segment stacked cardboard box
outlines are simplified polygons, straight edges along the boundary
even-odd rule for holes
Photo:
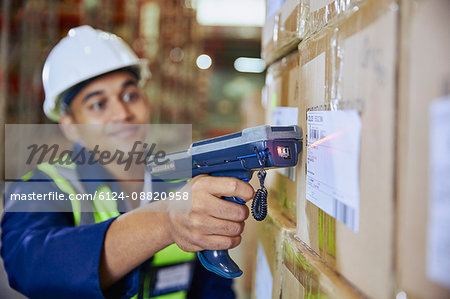
[[[338,273],[329,267],[304,243],[295,238],[295,225],[284,216],[277,206],[270,206],[269,214],[264,222],[258,225],[257,230],[258,235],[254,282],[253,287],[252,298],[323,298],[320,296],[335,298],[359,298],[363,295],[358,292],[356,288],[340,277]]]
[[[323,27],[349,12],[357,1],[355,0],[267,0],[266,7],[267,16],[262,35],[262,55],[267,65],[282,57],[291,51],[295,49],[301,40],[306,38]]]
[[[275,172],[268,179],[271,200],[277,199],[282,215],[297,220],[297,235],[302,242],[296,242],[292,236],[285,236],[280,249],[284,255],[280,262],[284,280],[280,292],[293,292],[307,297],[312,294],[338,297],[349,290],[346,297],[365,295],[383,298],[388,298],[393,288],[392,252],[393,216],[393,178],[394,142],[395,72],[394,63],[396,52],[395,40],[398,12],[390,1],[375,2],[360,6],[346,17],[332,19],[324,15],[329,12],[325,9],[315,15],[313,20],[327,20],[322,22],[310,23],[310,32],[319,31],[301,42],[299,49],[271,65],[268,69],[266,84],[266,122],[277,124],[274,113],[278,106],[297,107],[298,122],[304,131],[305,140],[293,181]],[[361,162],[367,171],[361,173],[361,192],[367,200],[360,208],[360,215],[366,221],[359,226],[360,233],[356,234],[314,205],[306,200],[306,172],[307,134],[306,113],[310,110],[355,109],[362,120],[363,130]],[[331,279],[329,288],[319,279],[325,272],[335,274],[337,279]],[[370,184],[371,175],[383,177],[375,186]],[[313,255],[303,255],[298,252],[308,252],[314,250]],[[390,111],[385,122],[383,114],[385,110]],[[292,210],[297,204],[297,216]],[[374,99],[377,92],[381,100]],[[315,265],[315,271],[311,271],[311,265]],[[295,284],[294,276],[301,286]],[[361,86],[355,89],[353,83]],[[383,136],[390,141],[385,142]],[[355,286],[349,285],[348,280]]]
[[[296,52],[290,54],[282,51],[273,56],[283,57],[268,67],[266,86],[266,123],[277,124],[276,113],[279,107],[288,106],[298,108],[298,123],[304,131],[304,143],[293,181],[273,171],[268,179],[269,197],[281,217],[296,221],[297,228],[295,233],[288,230],[280,231],[282,244],[276,244],[279,265],[272,272],[274,284],[280,293],[272,292],[273,296],[283,295],[292,298],[326,295],[330,297],[417,298],[450,298],[449,204],[449,127],[450,109],[449,88],[450,68],[448,63],[450,4],[444,0],[403,1],[385,0],[352,1],[345,12],[304,34]],[[343,148],[332,147],[335,136],[341,136],[343,140],[353,133],[357,146],[344,149],[352,149],[353,160],[343,165],[339,153]],[[321,131],[314,127],[316,119],[330,121],[330,126]],[[339,127],[346,123],[353,124],[356,128],[347,127],[333,136],[327,129]],[[347,194],[337,187],[342,185],[356,187],[356,192]],[[261,240],[275,238],[266,232],[259,235]],[[275,258],[269,249],[264,248],[269,261]],[[322,181],[318,180],[317,172],[328,176]],[[319,145],[331,147],[318,152]],[[341,116],[333,123],[330,116]],[[289,210],[297,205],[297,214]],[[311,5],[308,13],[311,19]],[[320,20],[320,14],[313,19]],[[257,283],[254,292],[258,294]]]
[[[282,252],[283,262],[281,274],[281,293],[288,298],[360,298],[364,296],[353,286],[344,279],[335,271],[329,267],[307,246],[296,238],[294,233],[290,233],[286,232],[283,237]]]
[[[280,298],[282,281],[281,277],[281,273],[283,265],[283,260],[282,251],[285,234],[295,232],[295,225],[284,217],[276,206],[269,205],[269,213],[265,221],[259,224],[257,228],[258,239],[257,242],[258,246],[256,256],[255,275],[252,295],[255,298]]]
[[[294,181],[274,171],[268,179],[269,199],[278,201],[283,214],[291,219],[296,219],[293,210],[297,204],[297,236],[320,256],[322,261],[337,271],[368,295],[383,298],[389,297],[393,288],[393,255],[392,250],[394,211],[393,202],[393,174],[394,150],[395,66],[398,11],[391,1],[371,1],[360,5],[354,13],[331,24],[300,43],[299,51],[286,56],[269,67],[267,75],[266,121],[277,124],[272,112],[279,106],[292,106],[298,109],[298,122],[304,131],[304,141]],[[324,212],[306,199],[307,131],[307,110],[356,110],[362,121],[360,189],[361,195],[359,232],[356,233]],[[381,178],[374,182],[373,177]]]
[[[266,3],[266,20],[262,34],[262,56],[266,63],[268,65],[296,48],[297,44],[308,34],[307,15],[308,0],[268,0]]]
[[[255,257],[255,253],[257,249],[257,232],[259,228],[259,223],[250,216],[248,220],[246,221],[245,230],[242,236],[242,241],[240,245],[229,252],[235,262],[239,265],[243,272],[242,276],[234,280],[233,287],[238,298],[248,298],[252,291],[254,281]],[[242,102],[241,109],[241,119],[242,129],[262,125],[264,124],[264,114],[265,112],[261,102],[261,90],[256,92],[245,97]],[[259,188],[259,182],[256,175],[254,175],[250,182],[255,190]]]
[[[401,37],[400,48],[401,52],[400,69],[398,115],[399,120],[397,150],[398,165],[397,170],[397,202],[396,253],[397,285],[396,292],[405,294],[410,298],[450,298],[450,198],[450,177],[448,156],[450,157],[450,98],[450,66],[448,56],[450,45],[449,23],[450,17],[450,2],[445,0],[431,1],[402,1]],[[442,172],[436,175],[435,168],[441,168]],[[439,132],[440,127],[448,131],[443,134]],[[444,120],[444,125],[435,123]],[[442,190],[440,195],[435,189]]]
[[[299,92],[298,86],[299,82],[299,51],[295,51],[268,67],[266,78],[265,95],[266,123],[276,125],[292,125],[298,123],[298,114]],[[268,172],[266,180],[269,192],[269,200],[277,202],[283,214],[291,220],[296,222],[296,203],[297,193],[296,184],[297,168],[273,171]],[[304,155],[302,152],[298,158],[301,162]]]
[[[394,189],[395,127],[396,71],[395,65],[397,50],[397,24],[399,20],[398,6],[392,1],[367,1],[360,4],[357,11],[333,26],[325,28],[312,38],[300,44],[300,100],[304,106],[300,126],[306,130],[308,126],[307,115],[308,111],[351,110],[358,114],[361,124],[359,162],[359,174],[356,183],[359,187],[356,206],[346,210],[349,217],[353,215],[353,219],[348,219],[344,216],[339,222],[330,216],[336,213],[337,207],[342,201],[334,201],[330,211],[324,212],[326,203],[309,201],[305,192],[308,188],[307,159],[304,160],[299,172],[304,177],[298,178],[299,190],[303,190],[298,198],[298,210],[297,235],[320,256],[323,260],[356,286],[366,295],[377,298],[391,298],[393,288]],[[335,169],[335,179],[347,176],[347,168]],[[331,159],[338,159],[335,152],[327,151]],[[326,192],[324,187],[317,187],[317,192]],[[308,134],[308,141],[312,140],[312,131]],[[304,150],[310,152],[305,143]],[[332,186],[333,193],[338,191]]]

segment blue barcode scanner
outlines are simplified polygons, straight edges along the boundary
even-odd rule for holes
[[[177,181],[203,174],[221,177],[234,177],[248,182],[252,177],[254,171],[258,171],[261,185],[261,189],[258,190],[252,205],[252,213],[256,220],[264,220],[267,210],[267,191],[264,187],[265,169],[296,166],[298,159],[298,155],[301,151],[302,145],[302,132],[300,126],[274,126],[267,125],[244,129],[240,132],[194,143],[187,150],[173,153],[166,155],[167,163],[157,166],[153,161],[149,161],[148,166],[153,181]],[[228,250],[205,250],[197,253],[200,262],[206,269],[226,278],[232,279],[240,276],[243,272],[228,254]],[[244,205],[245,201],[236,197],[223,197],[223,199],[238,204]]]

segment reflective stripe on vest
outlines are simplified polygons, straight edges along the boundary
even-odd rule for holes
[[[97,223],[105,221],[111,218],[119,216],[120,214],[117,207],[117,202],[113,200],[102,200],[99,198],[114,198],[111,189],[105,185],[101,185],[96,191],[95,196],[93,201],[94,207],[94,214],[95,222]]]
[[[77,194],[72,186],[67,179],[60,175],[57,170],[55,166],[48,163],[43,163],[36,166],[41,171],[47,174],[55,183],[60,190],[66,194],[70,194],[74,196]],[[72,208],[75,226],[80,225],[81,213],[81,203],[77,200],[70,200]]]
[[[181,291],[181,292],[172,293],[155,297],[152,298],[156,299],[178,299],[185,298],[187,294],[185,291]],[[137,294],[131,298],[129,299],[136,299],[138,298],[138,294]]]
[[[95,224],[120,215],[120,212],[118,211],[117,202],[112,200],[100,200],[100,194],[103,193],[103,198],[109,198],[113,198],[111,189],[106,185],[101,185],[96,191],[93,203]],[[157,253],[153,256],[152,266],[160,266],[195,260],[195,254],[190,252],[186,252],[182,250],[175,244],[170,245]],[[43,163],[36,166],[39,170],[47,174],[54,181],[56,185],[62,192],[76,196],[77,193],[68,180],[60,174],[55,166],[48,163]],[[79,226],[81,217],[81,205],[79,200],[70,200],[73,213],[75,226]],[[186,297],[186,291],[178,291],[180,292],[170,293],[152,298],[159,299],[181,299]],[[144,298],[149,298],[150,277],[146,275],[144,283]],[[22,180],[27,181],[32,177],[33,173],[31,172],[22,177]],[[63,167],[70,168],[75,170],[74,163]],[[139,294],[136,294],[133,298],[137,298]],[[110,193],[108,197],[107,197],[106,193]]]

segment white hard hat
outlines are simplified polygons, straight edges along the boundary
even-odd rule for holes
[[[127,44],[118,36],[85,25],[70,29],[67,36],[60,41],[52,50],[46,60],[43,68],[42,77],[45,94],[44,109],[45,114],[52,120],[59,121],[60,115],[60,107],[61,95],[70,88],[84,81],[112,71],[127,67],[137,67],[140,77],[140,83],[142,84],[150,77],[146,59],[139,59]]]

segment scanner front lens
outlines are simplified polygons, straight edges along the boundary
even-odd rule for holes
[[[291,157],[290,150],[288,146],[277,146],[277,150],[278,156],[284,159],[290,159]]]

